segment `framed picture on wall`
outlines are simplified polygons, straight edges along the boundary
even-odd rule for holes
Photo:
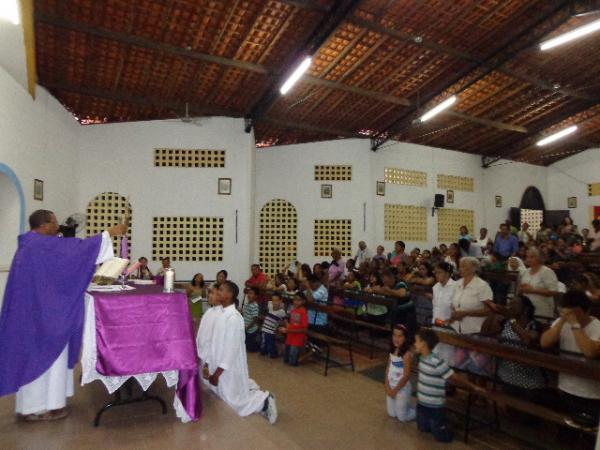
[[[377,181],[376,184],[376,194],[380,196],[385,196],[385,182],[379,181]]]
[[[330,184],[322,184],[321,187],[321,198],[332,198],[332,185]]]
[[[221,195],[231,195],[231,188],[232,182],[231,178],[219,178],[218,181],[218,194]]]
[[[454,191],[452,190],[447,190],[446,193],[446,202],[449,203],[454,203]]]
[[[498,208],[502,207],[502,196],[496,195],[495,198],[495,206]]]
[[[33,194],[34,200],[44,201],[43,200],[44,193],[43,190],[43,181],[38,179],[34,179],[34,190]]]
[[[568,206],[568,208],[577,208],[577,197],[569,197],[567,202]]]

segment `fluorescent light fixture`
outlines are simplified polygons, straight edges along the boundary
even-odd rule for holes
[[[578,129],[577,125],[572,125],[574,126],[569,127],[558,132],[548,136],[542,139],[537,142],[537,146],[544,146],[573,133]]]
[[[287,79],[280,89],[281,94],[284,95],[288,92],[299,79],[307,70],[310,66],[312,62],[312,57],[306,57],[298,67],[294,71],[291,76]]]
[[[430,119],[444,110],[448,108],[456,102],[457,98],[456,96],[451,96],[430,110],[422,116],[419,121],[424,122]]]
[[[16,25],[20,25],[20,17],[19,13],[18,0],[0,0],[0,19],[4,19],[9,21]]]
[[[542,50],[548,50],[573,40],[584,36],[593,32],[600,30],[600,19],[577,28],[551,39],[541,43],[539,48]]]

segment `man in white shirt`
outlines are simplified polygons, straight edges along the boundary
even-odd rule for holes
[[[553,324],[541,337],[541,348],[550,348],[559,342],[560,350],[580,354],[590,359],[600,359],[600,320],[589,315],[591,303],[585,292],[571,290],[565,293],[562,300],[560,317]],[[563,395],[570,413],[576,417],[585,414],[591,423],[597,424],[600,416],[600,381],[583,378],[568,374],[559,373],[558,387]]]
[[[361,264],[365,262],[369,262],[373,256],[371,251],[368,249],[366,244],[364,241],[360,241],[358,245],[359,249],[356,254],[355,259],[355,268],[359,268]]]

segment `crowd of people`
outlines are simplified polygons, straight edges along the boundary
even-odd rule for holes
[[[549,397],[549,379],[541,369],[510,361],[499,361],[497,367],[487,355],[438,343],[436,335],[422,325],[443,327],[457,333],[494,335],[515,348],[559,348],[591,359],[600,358],[600,321],[589,313],[600,304],[600,280],[579,262],[579,254],[600,250],[600,221],[594,220],[591,230],[578,230],[568,216],[558,228],[542,225],[534,235],[525,222],[519,230],[508,221],[501,224],[493,238],[484,227],[476,239],[464,225],[458,232],[456,242],[425,249],[413,248],[409,253],[403,241],[397,241],[390,253],[380,244],[374,253],[362,240],[354,256],[346,260],[338,249],[332,249],[331,260],[312,265],[293,260],[272,277],[266,275],[258,264],[252,265],[250,278],[246,282],[238,319],[243,321],[245,352],[257,352],[275,359],[282,353],[284,362],[293,366],[299,363],[302,354],[312,351],[306,340],[308,329],[330,335],[336,326],[323,311],[307,305],[318,304],[355,312],[362,320],[381,325],[391,323],[393,343],[386,374],[387,413],[401,421],[416,420],[420,431],[431,431],[438,440],[445,441],[452,439],[443,412],[445,391],[441,388],[453,374],[452,368],[477,375],[489,376],[495,371],[508,392],[545,404]],[[600,382],[559,373],[558,390],[573,416],[597,425],[600,408]],[[187,289],[194,318],[199,318],[203,311],[197,299],[208,298],[213,306],[223,286],[232,285],[225,270],[218,272],[215,283],[209,286],[202,274],[196,274]],[[430,310],[426,324],[415,314],[398,314],[387,306],[348,298],[347,291],[358,291],[395,298],[404,311],[413,311],[417,300],[428,302]],[[517,273],[517,284],[512,295],[485,280],[485,271]],[[420,354],[416,410],[410,403],[410,370],[414,353]],[[152,277],[145,261],[141,260],[140,275]],[[454,380],[473,389],[482,389],[464,378]],[[162,270],[171,266],[168,259],[162,261]],[[284,342],[283,353],[278,350],[278,339]],[[207,347],[199,336],[198,345],[199,349]],[[206,331],[204,318],[199,329]]]

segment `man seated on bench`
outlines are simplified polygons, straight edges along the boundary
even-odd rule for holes
[[[600,359],[600,320],[589,315],[591,303],[585,293],[572,290],[565,293],[561,302],[560,316],[541,337],[541,348],[550,348],[559,343],[561,350],[580,354],[589,359]],[[567,374],[559,373],[559,380],[558,387],[570,413],[577,424],[592,428],[597,426],[600,416],[600,381],[587,379]]]

